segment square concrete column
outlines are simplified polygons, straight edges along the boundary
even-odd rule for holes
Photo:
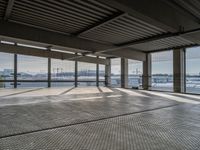
[[[173,77],[174,75],[173,82],[174,92],[176,92],[180,93],[185,92],[185,50],[183,49],[174,49],[173,52]]]
[[[110,58],[106,58],[108,63],[105,67],[105,86],[110,87],[111,85],[111,62]]]
[[[128,88],[128,59],[124,58],[121,58],[121,87],[124,88]]]
[[[150,90],[151,88],[151,72],[152,68],[151,67],[152,63],[151,58],[151,54],[149,53],[147,54],[146,55],[146,61],[143,61],[143,71],[142,82],[142,86],[144,90]]]

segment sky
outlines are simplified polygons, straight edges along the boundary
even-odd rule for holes
[[[152,53],[152,72],[153,74],[162,73],[171,73],[172,75],[173,69],[173,51],[164,51],[166,52]],[[194,47],[192,48],[187,48],[186,51],[186,73],[189,74],[193,75],[198,74],[200,73],[200,47]]]
[[[111,59],[111,74],[120,74],[121,72],[121,67],[120,69],[121,63],[121,59],[119,58],[114,58],[116,59]]]
[[[6,67],[8,69],[12,69],[14,65],[14,61],[13,58],[14,60],[14,55],[13,54],[9,54],[3,53],[0,52],[0,71],[3,71]]]

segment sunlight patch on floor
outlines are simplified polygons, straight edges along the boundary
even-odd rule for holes
[[[195,99],[200,100],[200,95],[192,95],[186,94],[176,93],[172,93],[172,95],[178,96],[182,96],[190,98],[194,98]]]
[[[143,92],[154,95],[166,98],[166,99],[173,100],[179,102],[187,103],[194,104],[200,104],[200,102],[188,99],[182,97],[174,96],[172,95],[159,92],[149,91],[143,91]]]
[[[132,96],[143,97],[149,97],[149,96],[141,94],[142,93],[138,93],[132,90],[125,89],[121,88],[115,88],[120,91],[128,94]]]
[[[65,95],[76,94],[94,94],[101,93],[104,92],[102,93],[109,92],[114,92],[108,88],[104,87],[99,87],[99,89],[96,87],[78,87],[66,93]]]

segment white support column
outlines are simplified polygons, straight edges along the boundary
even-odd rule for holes
[[[111,85],[111,62],[110,58],[107,58],[108,64],[106,64],[105,69],[105,86],[110,87]]]
[[[185,92],[185,50],[183,49],[174,49],[173,52],[173,71],[174,77],[173,81],[174,87],[173,85],[174,89],[174,92],[182,93]]]
[[[150,90],[151,88],[151,69],[152,69],[151,67],[152,63],[151,58],[151,54],[149,53],[147,54],[146,55],[146,61],[143,61],[143,72],[142,81],[142,85],[144,90]]]
[[[124,58],[121,58],[121,87],[124,88],[128,88],[128,59]]]

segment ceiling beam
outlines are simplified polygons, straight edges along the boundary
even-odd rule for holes
[[[99,49],[107,49],[113,47],[113,45],[104,44],[85,39],[82,39],[74,36],[70,36],[62,34],[35,28],[24,25],[19,24],[10,22],[0,21],[0,38],[11,38],[14,40],[20,41],[21,40],[27,43],[35,42],[36,43],[44,44],[48,44],[54,47],[60,46],[61,47],[66,47],[75,49],[79,49],[88,52],[94,52],[98,50]]]
[[[14,1],[16,0],[8,0],[7,8],[6,9],[5,13],[4,20],[8,20],[11,14],[14,4]]]
[[[102,50],[101,50],[95,53],[99,53],[110,52],[115,51],[117,50],[126,48],[132,46],[136,44],[139,44],[148,42],[164,38],[175,36],[177,34],[172,33],[168,33],[166,34],[153,36],[153,37],[143,39],[131,41],[121,44],[116,47],[108,49]]]
[[[189,48],[199,46],[198,44],[193,44],[185,46],[180,46],[168,48],[155,50],[151,51],[146,52],[148,53],[154,53],[158,52],[169,51],[171,49],[176,49]]]
[[[49,58],[59,59],[64,60],[70,60],[74,57],[78,55],[75,54],[72,54],[59,52],[44,50],[42,50],[34,48],[27,47],[14,45],[2,44],[0,44],[0,52],[3,52],[17,54],[33,56]],[[78,61],[92,63],[97,63],[106,65],[107,63],[106,59],[97,58],[99,59],[97,59],[93,57],[83,56],[83,58],[82,59],[78,59]]]
[[[119,18],[123,16],[124,15],[126,15],[124,13],[120,12],[118,13],[117,13],[107,18],[106,18],[100,22],[97,23],[91,26],[89,26],[83,30],[76,33],[75,34],[75,35],[80,37],[82,35],[89,32],[94,30],[100,27],[113,21],[114,20]]]
[[[160,0],[109,0],[111,1],[103,0],[98,0],[104,3],[129,14],[150,24],[169,32],[176,32],[180,31],[180,27],[185,29],[185,31],[194,29],[199,28],[199,22],[189,17],[187,12],[183,12],[181,13],[176,9],[168,4]]]
[[[0,34],[0,39],[7,40],[11,40],[11,41],[19,43],[24,44],[24,43],[32,45],[42,45],[51,46],[52,48],[57,47],[60,49],[65,49],[69,48],[73,50],[74,49],[81,50],[83,54],[93,54],[99,51],[115,48],[117,48],[117,46],[113,45],[104,44],[84,39],[78,37],[70,36],[43,30],[23,25],[10,22],[0,21],[0,29],[1,27]],[[127,49],[124,49],[120,48],[125,54]],[[141,52],[140,51],[141,55],[145,55],[145,53]],[[134,48],[130,50],[134,51]],[[121,55],[120,55],[116,57],[121,57]]]
[[[187,10],[188,9],[183,8],[182,6],[178,4],[178,1],[174,0],[161,0],[165,3],[166,3],[172,7],[173,7],[182,14],[190,18],[196,22],[200,23],[200,22],[199,18],[198,18]]]
[[[145,54],[147,53],[143,53],[139,51],[137,51],[131,48],[124,48],[126,49],[121,49],[114,51],[105,52],[104,54],[108,54],[114,56],[122,58],[132,59],[141,61],[145,61],[146,59]]]
[[[181,37],[186,39],[192,41],[190,42],[198,43],[196,42],[198,41],[193,38],[189,38],[189,36],[186,38],[187,35],[193,36],[191,35],[193,34],[197,34],[195,33],[199,34],[198,38],[199,36],[200,38],[200,28],[198,29],[192,30],[185,32],[169,33],[161,35],[152,36],[152,37],[139,40],[132,41],[125,43],[121,44],[114,48],[102,50],[97,52],[98,53],[110,52],[118,50],[127,48],[137,44],[140,44],[153,41],[166,38],[171,37],[177,36],[181,36]]]

